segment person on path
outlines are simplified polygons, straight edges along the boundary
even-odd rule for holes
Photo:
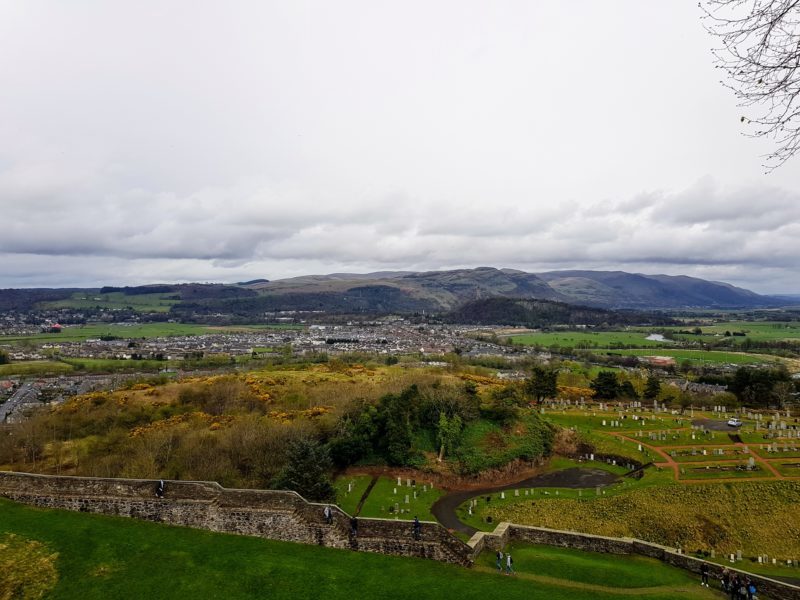
[[[738,596],[739,588],[740,584],[739,581],[739,577],[737,573],[734,573],[731,578],[729,588],[729,594],[730,600],[736,600]]]
[[[356,516],[352,517],[350,521],[351,531],[351,535],[353,536],[357,536],[358,530],[358,522]]]
[[[419,541],[421,537],[421,524],[417,516],[414,517],[413,528],[413,535],[415,540]]]
[[[709,569],[709,565],[705,562],[701,564],[701,586],[709,587],[708,581]]]
[[[165,488],[165,484],[163,480],[163,479],[156,484],[156,488],[155,493],[156,497],[160,498],[164,498]]]
[[[754,583],[751,580],[748,586],[748,599],[751,600],[757,600],[757,589]]]
[[[323,510],[323,514],[325,519],[326,524],[331,525],[333,521],[332,511],[330,506],[326,505]]]
[[[498,550],[496,554],[496,566],[498,570],[498,571],[502,572],[503,568],[503,561],[504,555],[502,551]]]
[[[510,553],[509,552],[506,556],[506,574],[510,576],[513,572],[513,561]]]
[[[730,576],[729,572],[727,568],[723,568],[723,570],[720,578],[722,591],[727,592],[729,588],[730,582]]]

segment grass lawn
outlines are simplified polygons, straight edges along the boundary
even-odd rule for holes
[[[22,574],[7,568],[0,576],[0,582],[16,575],[30,582],[42,582],[39,571],[46,570],[48,559],[57,569],[57,581],[47,597],[53,599],[194,599],[203,598],[236,599],[262,598],[279,599],[311,598],[316,599],[394,598],[435,599],[454,597],[465,600],[495,598],[507,600],[611,600],[631,597],[629,593],[594,585],[551,578],[546,582],[524,575],[503,577],[479,567],[472,570],[422,559],[399,558],[208,532],[119,518],[27,507],[4,500],[0,502],[0,539],[7,533],[45,544],[44,560],[30,565]],[[641,572],[657,582],[672,582],[646,596],[653,600],[674,599],[677,595],[688,600],[714,598],[697,585],[682,582],[671,568],[655,563],[640,566]],[[589,569],[594,562],[607,567],[608,557],[587,553],[583,567]],[[0,562],[14,567],[15,563],[0,550]],[[535,554],[521,559],[524,564],[536,564]],[[579,552],[565,564],[582,564]],[[553,574],[570,574],[566,567]]]
[[[403,520],[413,520],[415,515],[422,521],[437,521],[430,511],[432,505],[444,492],[438,488],[431,488],[428,481],[417,481],[416,487],[407,487],[405,477],[401,481],[401,485],[397,486],[397,480],[381,476],[370,493],[359,516],[365,517],[388,518],[397,518]],[[393,510],[396,505],[404,513],[389,512],[390,506]],[[406,494],[409,498],[409,503],[404,502]],[[423,486],[427,486],[427,490],[423,490]],[[417,498],[413,498],[416,491]]]
[[[584,494],[583,498],[520,498],[502,503],[493,499],[488,507],[485,502],[479,504],[476,514],[477,524],[490,515],[493,523],[490,527],[484,523],[480,528],[485,530],[502,521],[618,537],[633,537],[673,547],[682,547],[688,552],[714,549],[719,555],[743,550],[745,557],[767,554],[783,560],[800,558],[800,512],[796,508],[800,502],[800,481],[744,481],[732,483],[672,484],[663,481],[649,485],[644,482],[618,491],[615,486],[607,488],[607,495]],[[654,475],[671,477],[671,473],[665,470]]]
[[[660,439],[650,439],[648,435],[636,439],[641,439],[643,443],[658,447],[677,446],[723,446],[730,445],[734,443],[728,436],[727,432],[711,431],[707,433],[702,431],[682,430],[666,430],[660,437]]]
[[[546,411],[541,417],[549,421],[565,427],[589,428],[600,431],[606,431],[622,433],[633,431],[662,430],[676,426],[676,420],[671,416],[666,417],[662,415],[655,417],[651,414],[636,415],[639,419],[633,420],[633,415],[628,414],[625,419],[621,419],[618,412],[599,412],[591,414],[595,411],[569,412],[550,412]],[[689,427],[691,422],[690,418],[682,420],[683,426]],[[611,421],[619,421],[621,427],[611,427]]]
[[[755,463],[753,469],[746,469],[747,461],[729,461],[731,462],[706,463],[690,465],[686,464],[680,466],[680,479],[686,479],[690,480],[701,479],[727,479],[731,478],[740,479],[745,479],[755,477],[773,477],[772,472],[767,470],[758,463]]]
[[[739,460],[748,458],[750,455],[743,450],[740,446],[730,446],[702,447],[697,447],[690,449],[667,450],[667,452],[677,463],[709,462],[714,461]],[[722,450],[725,454],[714,454],[715,449],[717,451]],[[705,449],[706,455],[702,454]]]
[[[337,491],[337,500],[336,504],[350,515],[355,515],[358,504],[373,477],[366,475],[360,475],[358,476],[346,476],[337,478],[333,485]],[[348,484],[352,484],[351,492],[348,492]]]
[[[771,462],[772,466],[781,474],[788,477],[800,477],[800,459],[792,459],[794,460],[775,461]]]
[[[457,508],[458,517],[462,522],[484,531],[492,531],[500,521],[509,519],[497,517],[507,511],[523,509],[529,506],[537,506],[539,501],[556,502],[569,501],[588,502],[623,495],[639,489],[675,484],[672,470],[652,467],[646,470],[644,475],[641,479],[626,478],[617,483],[603,487],[598,495],[597,488],[583,489],[561,488],[532,488],[527,490],[520,488],[518,496],[513,490],[506,490],[503,498],[499,492],[492,493],[488,502],[485,495],[475,498],[476,504],[472,515],[469,514],[467,501]],[[603,463],[591,462],[578,463],[562,458],[557,458],[551,461],[552,470],[577,466],[600,468],[620,474],[624,469]],[[513,521],[522,524],[531,524],[527,522]],[[491,521],[487,521],[486,516],[492,516]],[[576,529],[573,527],[565,527],[562,529]]]
[[[663,586],[696,585],[697,577],[683,570],[665,567],[660,561],[636,555],[621,555],[587,552],[570,549],[524,543],[511,543],[503,551],[512,554],[515,570],[519,573],[537,574],[591,584],[624,588],[645,588]],[[496,568],[496,557],[494,552],[486,551],[481,554],[476,562],[477,565]]]

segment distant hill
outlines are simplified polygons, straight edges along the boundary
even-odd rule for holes
[[[499,325],[522,326],[532,328],[539,328],[557,325],[586,325],[593,326],[638,325],[670,325],[676,322],[660,314],[651,314],[635,311],[618,311],[580,306],[545,300],[533,300],[502,298],[487,298],[489,299],[470,301],[442,317],[446,322],[466,324]]]
[[[569,301],[611,308],[656,309],[703,308],[748,308],[778,306],[783,303],[778,299],[760,295],[748,290],[725,283],[711,281],[685,276],[650,275],[634,274],[618,271],[572,271],[554,271],[539,274],[550,286]]]
[[[339,273],[326,275],[314,275],[278,280],[256,279],[234,285],[212,284],[164,284],[128,287],[106,287],[98,292],[128,296],[160,294],[176,302],[170,310],[178,319],[220,313],[248,317],[263,316],[264,312],[290,310],[315,311],[337,313],[401,313],[420,312],[448,314],[471,302],[495,298],[519,300],[543,300],[603,309],[657,310],[694,308],[721,309],[773,307],[787,304],[787,298],[772,298],[724,283],[683,276],[633,274],[619,271],[555,271],[536,274],[511,269],[481,268],[420,272],[393,271],[362,274]],[[80,290],[40,290],[0,290],[0,307],[22,310],[35,307],[44,302],[63,299]],[[97,289],[82,290],[90,294],[98,293]]]

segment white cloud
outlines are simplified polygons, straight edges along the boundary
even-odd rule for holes
[[[750,285],[761,291],[793,290],[800,279],[800,171],[790,164],[766,179],[760,171],[760,142],[740,138],[736,103],[717,81],[696,7],[625,0],[612,10],[588,0],[569,5],[521,2],[366,3],[260,2],[241,0],[228,5],[172,0],[142,6],[91,0],[68,6],[51,0],[0,1],[0,71],[0,287],[272,278],[317,272],[444,268],[489,265],[530,269],[605,268],[689,274]]]

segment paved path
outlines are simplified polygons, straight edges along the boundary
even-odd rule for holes
[[[485,495],[489,495],[505,490],[550,487],[577,489],[589,489],[614,483],[620,480],[618,476],[605,470],[593,468],[574,467],[571,468],[535,476],[518,482],[483,488],[452,492],[438,499],[432,507],[431,512],[444,527],[471,535],[477,531],[475,528],[461,522],[456,513],[456,508],[471,498]]]

